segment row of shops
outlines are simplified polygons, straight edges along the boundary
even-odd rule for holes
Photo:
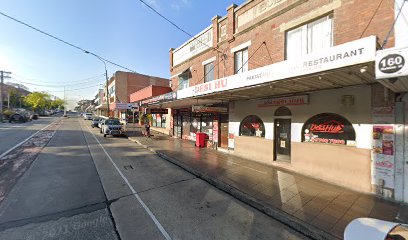
[[[139,107],[140,113],[150,115],[153,129],[177,138],[194,142],[198,133],[206,133],[208,137],[207,146],[245,158],[308,175],[363,192],[372,192],[401,201],[408,201],[407,191],[403,191],[403,178],[408,179],[408,170],[403,156],[407,153],[407,118],[408,95],[403,94],[406,78],[395,78],[393,84],[397,91],[393,91],[378,82],[375,72],[376,44],[374,36],[334,47],[319,55],[308,56],[295,60],[286,61],[161,95],[148,97],[132,104]],[[407,59],[407,49],[404,49],[405,59]]]

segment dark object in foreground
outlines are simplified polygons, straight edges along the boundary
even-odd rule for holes
[[[24,123],[28,121],[26,120],[28,120],[26,116],[16,113],[12,115],[11,115],[9,119],[9,123],[15,122],[19,122]]]

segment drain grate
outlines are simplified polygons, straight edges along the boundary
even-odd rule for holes
[[[126,170],[133,170],[134,169],[132,165],[125,165],[122,167]]]

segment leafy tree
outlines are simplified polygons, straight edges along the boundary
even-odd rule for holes
[[[20,106],[20,101],[23,96],[18,90],[14,89],[10,89],[9,94],[10,107],[13,108]]]
[[[51,102],[51,108],[55,109],[59,108],[64,109],[65,101],[61,99],[58,98],[52,101]]]
[[[42,110],[50,106],[51,101],[50,96],[49,94],[40,92],[35,92],[31,93],[24,98],[24,101],[26,105],[31,107],[34,111],[37,111]]]

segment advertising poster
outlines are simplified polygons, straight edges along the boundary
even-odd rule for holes
[[[389,188],[394,188],[394,170],[395,160],[394,153],[395,149],[394,142],[395,141],[394,126],[392,125],[373,125],[373,134],[372,163],[372,184],[378,185],[382,182],[384,183],[384,187]]]

